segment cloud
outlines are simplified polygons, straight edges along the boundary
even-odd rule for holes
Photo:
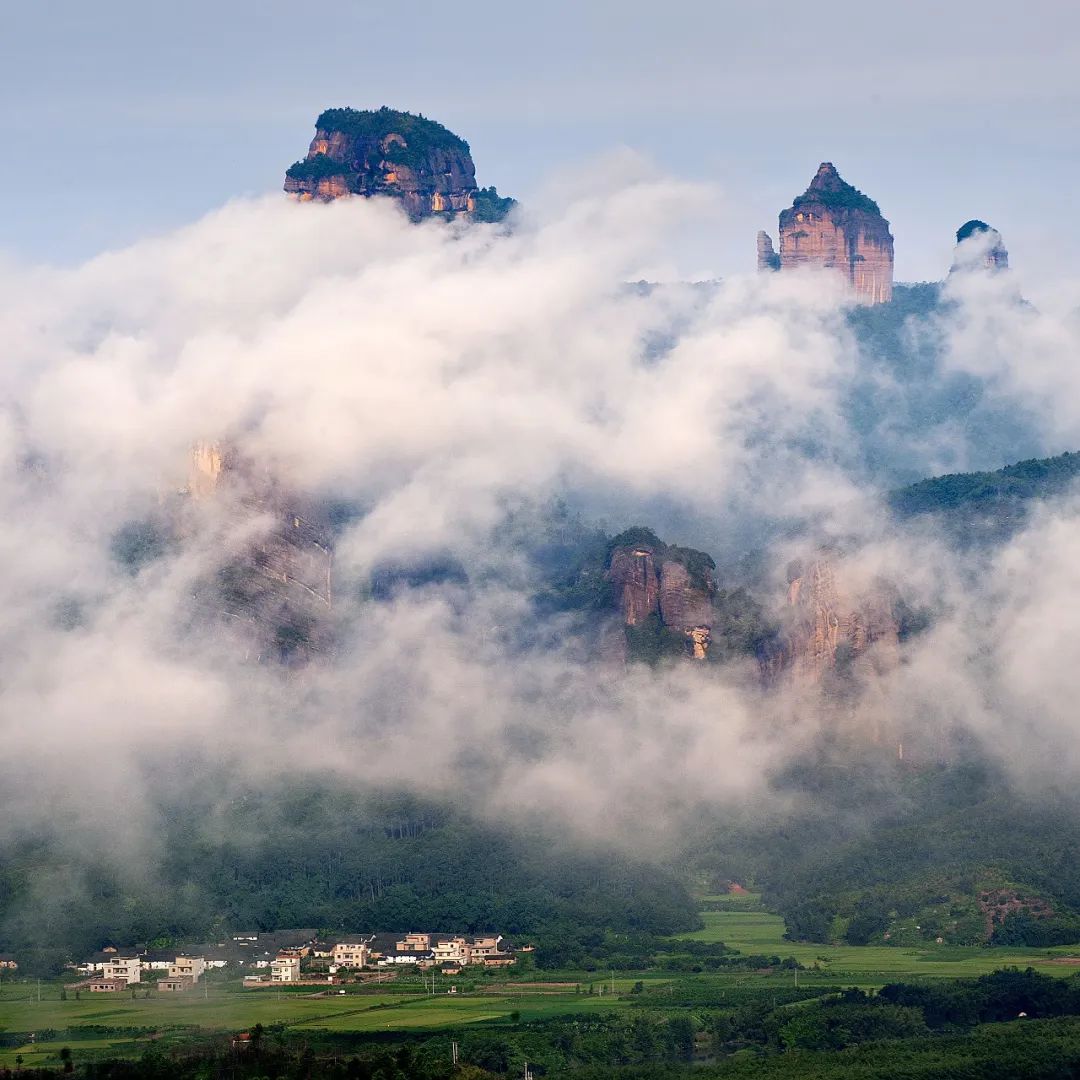
[[[850,423],[849,397],[864,362],[846,319],[847,300],[830,274],[784,274],[735,278],[716,286],[632,286],[637,270],[663,258],[665,239],[712,196],[622,159],[600,163],[584,194],[519,220],[513,232],[434,221],[414,226],[387,200],[300,205],[278,197],[236,201],[190,226],[67,269],[3,267],[0,330],[7,359],[0,377],[4,594],[0,599],[0,650],[5,746],[21,767],[8,796],[32,816],[71,802],[85,807],[83,827],[104,835],[120,806],[134,819],[164,761],[227,762],[243,781],[267,783],[312,766],[372,786],[410,785],[457,800],[465,777],[477,809],[552,814],[590,832],[602,817],[612,837],[657,840],[690,804],[760,794],[769,771],[813,737],[821,718],[787,693],[765,694],[743,668],[612,671],[588,662],[580,627],[556,617],[537,630],[537,568],[499,532],[561,497],[622,527],[654,509],[686,526],[677,543],[745,536],[750,523],[783,517],[848,539],[855,578],[891,577],[940,611],[939,624],[862,707],[898,726],[972,720],[991,733],[999,703],[981,697],[979,648],[1012,649],[1003,698],[1037,697],[1047,718],[1069,694],[1071,665],[1043,686],[1024,682],[1041,655],[1022,630],[1057,595],[1034,551],[1048,529],[1059,565],[1067,565],[1072,531],[1040,521],[975,587],[942,543],[891,534],[866,480],[865,435]],[[258,498],[191,503],[184,495],[193,443],[219,440],[247,464],[252,492],[273,489],[277,500],[334,496],[359,509],[335,548],[335,647],[301,671],[252,662],[234,628],[206,608],[207,581],[267,523]],[[1029,355],[1049,343],[1059,359],[1076,339],[1072,324],[1008,302],[996,283],[948,286],[959,308],[946,328],[949,362],[1027,399],[1071,432],[1063,364]],[[375,567],[456,559],[466,576],[373,600],[363,587]],[[181,522],[159,556],[134,573],[115,558],[115,535],[126,523],[173,516]],[[1019,567],[1030,594],[995,600],[1010,566]],[[755,551],[774,586],[788,550]],[[998,638],[985,636],[987,599],[1000,604]],[[961,431],[923,433],[965,447]],[[71,786],[73,776],[93,784],[93,800]]]

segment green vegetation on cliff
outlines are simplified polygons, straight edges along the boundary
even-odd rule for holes
[[[471,215],[474,220],[485,223],[496,223],[503,220],[517,204],[516,200],[510,197],[499,196],[496,188],[492,186],[479,189],[474,195],[474,209]]]
[[[880,216],[880,208],[875,201],[847,182],[840,180],[840,187],[833,189],[812,185],[805,194],[794,198],[793,209],[799,210],[818,205],[834,210],[857,210]]]
[[[715,560],[706,553],[698,550],[665,543],[650,528],[643,526],[633,526],[612,538],[608,543],[608,560],[614,551],[620,548],[642,547],[652,551],[657,565],[663,562],[675,562],[687,568],[691,583],[696,588],[706,590],[712,573],[716,568]]]
[[[285,173],[288,178],[296,180],[319,180],[337,176],[344,176],[348,170],[344,164],[331,158],[324,154],[320,153],[310,158],[298,161],[289,167]]]
[[[383,107],[377,110],[357,110],[349,108],[332,108],[321,113],[315,124],[322,135],[342,134],[348,138],[343,147],[335,147],[334,156],[321,151],[295,163],[286,170],[287,180],[316,182],[333,177],[343,177],[349,191],[357,194],[396,193],[381,177],[395,166],[406,167],[429,184],[436,175],[452,172],[461,178],[460,196],[470,195],[473,201],[472,220],[488,223],[501,222],[517,204],[514,199],[500,195],[494,186],[473,190],[473,163],[468,143],[442,125],[423,116]],[[455,211],[445,210],[439,212],[454,217]]]
[[[439,123],[420,115],[391,109],[384,106],[376,110],[357,110],[350,108],[330,108],[321,113],[316,122],[317,129],[327,132],[340,132],[360,141],[380,141],[392,134],[400,135],[408,145],[408,151],[426,159],[428,153],[436,149],[450,150],[469,156],[470,148],[466,141]],[[392,158],[399,161],[405,158]],[[399,153],[403,148],[397,147]]]
[[[1076,489],[1080,473],[1080,452],[1067,452],[1055,457],[1022,461],[992,472],[957,473],[927,479],[889,493],[885,503],[898,519],[923,519],[941,529],[947,538],[961,550],[999,545],[1024,528],[1035,508],[1043,503],[1066,496]]]
[[[664,543],[648,526],[633,526],[612,537],[564,520],[567,542],[561,549],[560,565],[550,567],[546,586],[538,593],[536,602],[540,612],[574,612],[590,619],[617,612],[618,599],[608,573],[613,553],[619,549],[645,548],[652,552],[657,566],[666,560],[686,567],[692,587],[712,595],[712,637],[707,659],[712,663],[760,655],[774,641],[779,630],[760,602],[744,587],[717,589],[710,583],[717,568],[713,558],[701,550]],[[686,657],[689,647],[686,635],[665,626],[659,615],[653,614],[639,625],[625,628],[628,660],[652,665]]]
[[[956,232],[956,240],[958,244],[962,242],[974,234],[984,232],[990,231],[990,226],[985,222],[978,219],[971,219],[963,224]]]

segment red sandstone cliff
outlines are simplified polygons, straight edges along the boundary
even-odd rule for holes
[[[607,573],[608,580],[612,583],[616,600],[623,623],[627,626],[636,626],[644,623],[649,616],[659,612],[659,576],[656,566],[653,547],[636,545],[632,547],[619,547],[612,552]]]
[[[677,645],[688,655],[700,660],[706,659],[711,642],[711,627],[713,619],[713,597],[716,591],[712,559],[698,551],[666,545],[647,530],[633,530],[616,540],[608,561],[606,577],[611,584],[623,626],[655,637],[658,650],[664,652]]]
[[[779,266],[781,270],[810,266],[838,270],[858,296],[870,304],[891,300],[894,262],[893,238],[877,204],[842,179],[832,164],[822,163],[806,192],[794,200],[792,207],[781,212],[779,219]],[[765,234],[758,234],[758,262],[760,269],[772,249],[771,239]]]
[[[423,117],[385,108],[374,111],[328,109],[317,119],[317,130],[306,157],[286,171],[285,191],[302,199],[329,200],[349,195],[389,195],[400,200],[410,215],[417,218],[439,212],[463,212],[475,210],[477,193],[475,171],[468,144],[441,125]]]
[[[301,664],[326,647],[330,632],[332,547],[329,528],[318,508],[308,499],[285,487],[224,444],[198,443],[193,450],[189,480],[185,492],[192,504],[177,517],[178,529],[198,527],[197,506],[219,499],[238,523],[251,518],[260,527],[247,530],[233,550],[224,549],[214,577],[200,584],[195,601],[208,615],[221,617],[242,642],[249,658]]]
[[[790,669],[796,678],[817,683],[829,670],[870,668],[884,671],[896,664],[899,648],[899,627],[893,612],[892,592],[880,582],[858,583],[837,558],[821,556],[804,565],[794,563],[789,572],[787,622],[782,662],[777,667]]]

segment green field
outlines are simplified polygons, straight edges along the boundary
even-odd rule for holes
[[[784,925],[782,917],[761,911],[707,911],[702,913],[705,929],[680,936],[687,940],[725,943],[745,953],[793,957],[805,967],[819,966],[823,974],[868,988],[903,977],[973,977],[1007,966],[1033,967],[1047,974],[1068,975],[1076,973],[1080,968],[1061,962],[1061,957],[1076,955],[1076,948],[1041,949],[934,946],[912,948],[791,943],[783,939]],[[800,980],[813,976],[800,973]]]
[[[435,1030],[488,1021],[509,1020],[515,1013],[525,1021],[575,1013],[627,1008],[627,1003],[618,996],[593,996],[571,992],[552,992],[502,983],[480,993],[396,994],[361,992],[319,997],[293,991],[243,991],[233,984],[213,986],[205,992],[131,999],[129,995],[83,995],[76,1001],[71,993],[61,1001],[59,985],[42,985],[42,1001],[37,1000],[37,986],[29,983],[8,986],[0,990],[0,1030],[28,1032],[50,1029],[71,1031],[72,1039],[0,1049],[0,1065],[12,1066],[20,1053],[26,1065],[55,1058],[62,1044],[81,1051],[111,1049],[117,1054],[136,1054],[159,1032],[192,1027],[208,1033],[241,1031],[260,1023],[266,1027],[281,1024],[295,1031],[318,1029],[339,1033],[356,1032]],[[74,1039],[77,1028],[90,1025],[119,1029],[143,1029],[141,1036],[126,1034],[111,1038]],[[619,979],[615,986],[619,993],[628,990],[632,980]]]
[[[82,994],[81,1000],[60,1000],[58,987],[51,986],[43,992],[43,1001],[27,1000],[25,991],[21,1000],[8,989],[0,997],[0,1028],[11,1030],[58,1029],[82,1025],[98,1025],[110,1027],[144,1028],[195,1026],[208,1030],[240,1030],[257,1022],[267,1025],[281,1022],[288,1023],[346,1012],[358,1012],[400,999],[385,995],[374,995],[316,998],[291,992],[242,991],[213,986],[205,996],[202,992],[132,999],[124,994]]]
[[[803,944],[784,941],[782,918],[762,911],[742,910],[752,898],[743,897],[729,908],[716,896],[718,910],[703,912],[704,929],[672,939],[672,953],[678,953],[678,941],[724,942],[744,953],[796,958],[805,969],[732,970],[698,974],[666,972],[618,973],[613,986],[604,972],[534,972],[480,984],[472,991],[463,983],[453,995],[444,981],[437,994],[423,994],[416,983],[369,989],[351,986],[346,994],[319,996],[312,990],[242,990],[236,980],[211,982],[188,994],[142,996],[73,994],[62,1000],[60,983],[41,984],[26,982],[10,982],[0,988],[0,1031],[25,1032],[56,1030],[56,1040],[0,1050],[0,1065],[12,1066],[20,1054],[26,1067],[56,1061],[60,1047],[67,1044],[81,1056],[135,1056],[151,1041],[165,1034],[236,1032],[256,1025],[282,1025],[295,1032],[323,1030],[337,1034],[437,1030],[476,1024],[537,1020],[585,1012],[602,1013],[688,997],[721,1005],[733,993],[793,986],[829,989],[855,985],[870,989],[898,979],[972,977],[1006,966],[1033,967],[1050,975],[1074,975],[1080,968],[1060,961],[1070,950],[939,947],[912,948]],[[630,992],[637,981],[644,983],[644,997]],[[113,1030],[107,1034],[84,1029],[95,1026]],[[579,983],[580,991],[554,983]]]

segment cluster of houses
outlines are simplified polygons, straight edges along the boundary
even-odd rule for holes
[[[528,946],[516,951],[500,934],[470,937],[424,933],[355,935],[337,940],[323,940],[313,928],[263,933],[254,931],[232,934],[228,942],[188,948],[182,952],[106,948],[75,969],[88,978],[73,987],[97,993],[123,991],[143,981],[143,973],[157,973],[155,987],[161,992],[183,992],[195,986],[208,969],[227,968],[246,971],[244,985],[252,987],[286,984],[339,982],[347,973],[412,965],[419,969],[436,969],[446,975],[459,974],[466,966],[503,967],[515,964],[516,952],[532,951]]]
[[[120,992],[141,983],[143,972],[161,972],[154,985],[159,992],[181,992],[192,988],[209,968],[226,966],[227,960],[209,960],[203,955],[179,955],[174,952],[141,952],[107,947],[76,969],[89,977],[82,982],[73,984],[72,989],[86,989],[91,992]]]

